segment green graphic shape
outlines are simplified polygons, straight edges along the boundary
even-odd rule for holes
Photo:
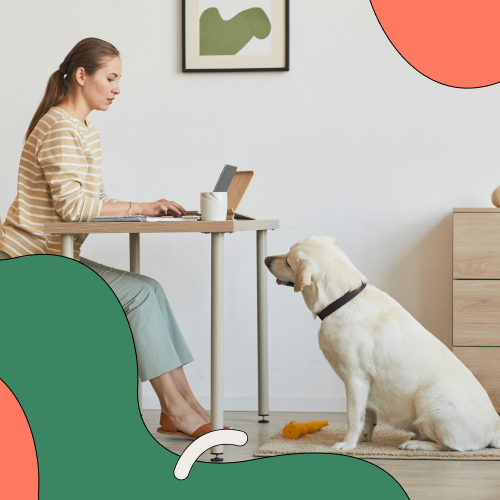
[[[178,456],[163,448],[148,432],[139,413],[137,395],[137,366],[133,340],[125,314],[110,288],[97,274],[79,262],[63,257],[40,255],[0,261],[0,377],[16,396],[24,411],[31,428],[37,452],[40,479],[39,500],[63,500],[211,498],[254,499],[271,496],[303,500],[319,494],[354,500],[399,500],[408,498],[398,483],[388,474],[374,465],[355,458],[326,454],[306,454],[282,456],[237,463],[195,463],[187,479],[180,481],[172,475]]]
[[[254,36],[259,39],[264,39],[268,37],[271,31],[271,23],[265,12],[260,8],[252,8],[241,12],[228,21],[223,20],[217,8],[209,8],[203,12],[200,18],[200,56],[215,55],[236,55],[243,47],[247,45]]]

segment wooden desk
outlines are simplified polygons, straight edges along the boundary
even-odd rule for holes
[[[257,274],[258,372],[258,415],[263,417],[261,421],[266,422],[264,417],[269,415],[268,370],[268,326],[267,303],[267,271],[264,260],[267,255],[267,230],[279,228],[279,220],[234,220],[215,222],[174,222],[170,221],[166,222],[68,223],[64,222],[44,224],[44,234],[57,234],[61,236],[61,252],[63,256],[74,258],[73,235],[77,234],[112,233],[130,233],[130,272],[140,273],[140,233],[177,233],[194,232],[211,234],[211,428],[215,430],[223,428],[223,350],[224,328],[224,234],[243,231],[256,231],[257,247]],[[223,453],[223,445],[212,448],[211,453],[217,456]],[[139,403],[141,406],[141,396],[139,383]]]

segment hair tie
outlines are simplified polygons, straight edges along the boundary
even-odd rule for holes
[[[68,64],[64,64],[64,61],[59,67],[59,71],[63,76],[67,74]]]

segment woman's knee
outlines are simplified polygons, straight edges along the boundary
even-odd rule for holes
[[[156,295],[164,295],[164,291],[162,286],[159,282],[154,279],[147,276],[145,276],[141,275],[140,280],[149,285],[152,289]]]
[[[150,284],[139,280],[134,280],[127,288],[126,292],[123,297],[123,300],[119,298],[125,313],[128,314],[135,309],[146,306],[153,301],[157,301],[155,291]]]

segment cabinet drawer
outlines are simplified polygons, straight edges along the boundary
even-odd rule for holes
[[[453,218],[453,279],[500,279],[500,213],[454,213]]]
[[[453,346],[500,346],[500,280],[453,280]]]
[[[471,371],[478,380],[483,386],[487,392],[497,412],[500,412],[500,347],[454,347],[453,352]]]

